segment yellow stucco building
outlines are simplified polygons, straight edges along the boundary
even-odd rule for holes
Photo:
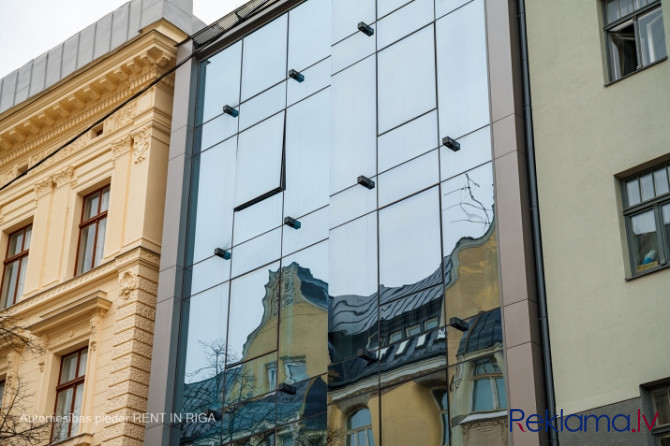
[[[11,332],[0,345],[0,389],[3,393],[2,418],[21,416],[15,429],[21,434],[32,422],[43,427],[36,435],[41,444],[86,445],[142,445],[145,425],[132,415],[146,411],[150,370],[165,195],[174,74],[169,73],[176,63],[176,46],[200,23],[191,14],[191,2],[130,2],[0,81],[0,251],[4,255],[0,323]],[[18,435],[0,431],[1,444],[22,444]],[[56,417],[67,412],[76,415],[67,419]]]

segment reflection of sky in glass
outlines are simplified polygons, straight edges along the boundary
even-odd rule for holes
[[[277,262],[271,265],[264,267],[233,280],[231,284],[231,314],[229,326],[229,354],[230,360],[241,360],[246,342],[250,334],[261,324],[264,313],[263,300],[266,294],[265,285],[269,283],[270,272],[276,272],[280,266]]]
[[[393,287],[414,283],[428,276],[439,268],[441,258],[439,216],[439,200],[438,187],[434,188],[411,197],[384,209],[379,212],[379,233],[380,247],[379,251],[380,271],[380,282],[387,287]]]
[[[283,261],[282,265],[284,268],[290,265],[294,262],[303,268],[308,269],[314,278],[328,283],[328,242],[324,241],[294,254],[286,257]]]
[[[363,296],[368,296],[377,291],[377,213],[372,213],[330,231],[329,244],[329,295],[334,296],[353,294]]]
[[[444,251],[446,256],[452,252],[459,239],[466,237],[477,238],[486,233],[493,221],[493,210],[494,198],[492,165],[489,163],[442,183],[442,210]]]
[[[225,357],[219,356],[217,371],[216,351],[219,346],[225,346],[228,299],[228,282],[190,298],[188,333],[187,337],[185,383],[200,381],[211,377],[223,370]]]

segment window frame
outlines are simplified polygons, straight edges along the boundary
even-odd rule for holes
[[[15,283],[14,294],[10,303],[8,296],[0,295],[0,303],[2,303],[2,308],[8,308],[16,304],[16,303],[23,293],[23,284],[19,292],[19,286],[18,286],[21,276],[21,265],[23,259],[29,256],[29,246],[25,248],[26,240],[26,234],[29,228],[30,229],[32,242],[32,223],[31,223],[9,234],[5,257],[3,264],[3,270],[2,281],[0,284],[0,292],[4,293],[6,274],[7,265],[16,262],[18,263],[18,270],[16,276],[17,283]],[[20,233],[22,233],[21,251],[8,258],[10,245],[12,237]]]
[[[653,394],[656,391],[665,389],[669,396],[668,397],[670,400],[670,381],[666,380],[663,380],[648,384],[641,385],[642,406],[643,412],[647,413],[647,418],[648,422],[651,422],[656,412],[654,407]],[[656,446],[660,445],[660,441],[661,437],[666,437],[670,435],[670,422],[658,427],[655,422],[653,428],[648,433],[650,440],[650,444]]]
[[[607,7],[607,0],[602,0],[602,7],[603,29],[605,40],[605,49],[606,53],[608,81],[606,85],[613,83],[632,75],[646,68],[654,65],[667,59],[667,47],[666,50],[666,55],[644,65],[642,60],[640,38],[640,31],[638,22],[641,17],[646,15],[656,9],[660,9],[662,18],[662,4],[661,0],[649,0],[649,3],[609,23]],[[612,50],[612,40],[611,33],[629,22],[634,26],[634,32],[636,55],[636,68],[632,71],[626,74],[620,73],[618,77],[616,76]]]
[[[374,446],[374,434],[372,428],[372,414],[370,410],[366,405],[362,407],[358,407],[351,411],[346,417],[345,432],[345,444],[349,445],[348,439],[352,436],[356,444],[352,446]],[[370,419],[370,424],[354,427],[350,427],[353,417],[363,411],[367,411]],[[366,445],[358,445],[358,434],[361,432],[366,432],[365,437]],[[368,444],[371,437],[373,440],[372,444]]]
[[[471,414],[480,413],[490,413],[508,409],[507,396],[504,395],[505,406],[503,406],[498,387],[498,380],[502,380],[506,385],[503,373],[499,366],[495,357],[484,357],[473,360],[472,383],[472,395],[471,402],[472,406],[471,410]],[[477,410],[475,407],[477,395],[476,390],[478,383],[483,383],[490,385],[493,407],[490,409]],[[485,366],[491,364],[491,371],[483,371],[483,373],[479,373],[478,368],[479,365]]]
[[[97,247],[100,222],[108,218],[109,200],[106,210],[101,211],[102,200],[105,190],[108,190],[108,195],[111,199],[111,185],[107,184],[89,193],[83,197],[81,215],[78,234],[78,241],[76,254],[74,275],[77,276],[85,273],[98,266],[95,262]],[[95,234],[93,240],[93,248],[91,262],[87,269],[80,269],[80,256],[82,248],[82,234],[85,229],[95,224]],[[98,196],[98,205],[97,214],[85,220],[84,216],[86,208],[86,201],[97,194]],[[104,250],[104,238],[102,250]],[[105,239],[106,237],[106,228],[105,230]]]
[[[86,370],[89,361],[88,346],[86,346],[74,351],[64,354],[60,358],[60,363],[54,405],[54,416],[58,416],[57,412],[58,404],[58,398],[61,393],[66,391],[72,388],[72,399],[69,412],[60,416],[81,416],[81,408],[79,413],[75,414],[74,410],[77,396],[77,387],[81,384],[85,383],[86,374]],[[63,359],[76,353],[77,355],[77,363],[75,373],[75,377],[71,380],[60,384],[62,376],[63,368]],[[77,432],[72,432],[73,422],[71,418],[67,423],[67,434],[65,438],[54,439],[55,428],[58,423],[52,423],[50,437],[50,442],[58,441],[62,441],[71,437],[77,434]],[[83,373],[80,374],[81,360],[83,351],[87,353]],[[77,426],[81,424],[79,422]]]
[[[663,216],[663,207],[670,204],[670,162],[664,162],[638,172],[621,179],[620,183],[622,198],[622,208],[625,228],[631,279],[670,267],[670,237],[664,233]],[[634,238],[632,223],[632,218],[650,211],[654,213],[655,231],[658,249],[658,265],[639,270],[636,259],[638,249]],[[658,196],[654,191],[654,198],[643,200],[640,189],[640,201],[631,205],[626,184],[637,179],[639,189],[639,179],[650,174],[652,178],[652,185],[656,191],[654,172],[665,169],[668,182],[668,191]]]

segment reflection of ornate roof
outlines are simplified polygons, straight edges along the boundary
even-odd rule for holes
[[[486,349],[496,344],[502,344],[502,335],[501,316],[500,307],[480,314],[468,319],[469,329],[464,333],[459,345],[457,356],[462,356],[466,354]]]

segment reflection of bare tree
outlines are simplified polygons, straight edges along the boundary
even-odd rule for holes
[[[489,214],[489,211],[483,203],[475,197],[474,188],[481,188],[480,184],[475,181],[466,172],[465,177],[465,184],[461,187],[446,193],[445,196],[457,193],[461,194],[458,204],[455,204],[444,209],[447,209],[459,208],[466,216],[467,218],[452,220],[451,223],[460,222],[480,223],[488,227],[491,223],[491,218]],[[476,212],[471,211],[475,208]],[[463,195],[465,193],[465,198]]]

